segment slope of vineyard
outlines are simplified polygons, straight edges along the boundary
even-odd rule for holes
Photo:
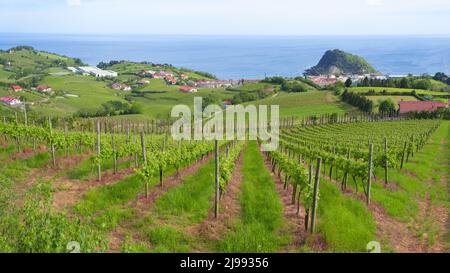
[[[444,170],[448,167],[448,150],[445,146],[445,136],[448,136],[448,122],[420,120],[342,124],[333,124],[285,129],[281,137],[281,150],[287,160],[300,161],[309,166],[318,157],[322,158],[322,176],[326,179],[325,184],[331,183],[337,186],[332,196],[339,196],[338,187],[348,197],[368,203],[372,201],[368,207],[373,216],[367,214],[352,224],[352,228],[360,226],[362,232],[369,232],[365,240],[374,236],[374,221],[377,221],[377,239],[383,242],[383,248],[387,250],[410,252],[425,250],[443,251],[442,243],[446,228],[439,224],[448,216],[442,205],[449,198],[441,181],[445,181],[446,171],[441,172],[436,166],[442,165]],[[321,187],[320,194],[324,194],[323,205],[319,207],[319,229],[327,245],[338,251],[354,251],[363,249],[362,240],[358,243],[356,232],[346,239],[355,240],[356,246],[337,239],[346,232],[337,232],[340,222],[334,217],[345,210],[341,207],[336,210],[337,205],[326,208],[329,192],[334,186]],[[427,217],[427,223],[418,221],[426,215],[424,205],[430,203],[441,203],[434,211],[440,214],[438,219]],[[442,163],[432,159],[430,154],[435,154]],[[334,222],[334,227],[328,229],[323,227]],[[420,180],[415,170],[416,168],[422,176]],[[353,222],[348,220],[341,222],[346,225]],[[364,215],[364,213],[355,211],[355,215]],[[408,228],[408,224],[415,225],[414,229]],[[291,183],[295,183],[295,177],[291,176]],[[440,242],[436,242],[435,237],[440,237]],[[330,237],[330,230],[336,236]],[[427,243],[419,242],[419,238]],[[346,204],[342,200],[339,204]],[[432,210],[428,204],[427,209]],[[434,146],[434,152],[430,151]],[[304,203],[310,205],[310,201]]]
[[[51,122],[43,126],[15,123],[0,123],[0,182],[0,207],[3,217],[0,226],[0,250],[4,252],[66,252],[66,237],[78,241],[86,252],[364,252],[369,241],[380,241],[383,251],[406,252],[433,251],[442,253],[448,246],[446,220],[448,216],[448,144],[449,122],[436,120],[388,120],[367,122],[349,122],[294,126],[288,124],[281,130],[279,150],[260,154],[257,142],[220,142],[218,185],[220,195],[219,218],[215,218],[215,180],[214,141],[175,141],[162,134],[152,134],[145,130],[131,130],[102,124],[81,130],[53,128]],[[318,156],[321,160],[320,172],[316,173]]]

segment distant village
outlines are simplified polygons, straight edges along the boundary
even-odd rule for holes
[[[349,79],[351,79],[353,87],[354,86],[355,86],[366,78],[368,79],[385,80],[395,78],[400,78],[407,77],[407,75],[389,75],[369,74],[366,74],[362,75],[344,75],[340,76],[330,75],[308,76],[307,75],[307,79],[311,80],[314,83],[322,87],[333,85],[340,81],[341,82],[345,82]]]
[[[203,79],[205,80],[191,79],[187,74],[178,72],[168,71],[160,66],[156,66],[154,70],[143,70],[137,73],[140,79],[133,83],[133,87],[125,83],[116,82],[111,84],[110,88],[123,91],[131,91],[138,86],[143,86],[151,84],[150,79],[161,79],[168,85],[177,85],[179,91],[185,93],[196,93],[201,88],[205,89],[222,88],[230,88],[242,85],[248,83],[260,82],[260,80],[252,79],[230,80]],[[392,75],[366,74],[364,75],[347,75],[337,76],[331,75],[305,76],[311,81],[319,86],[323,87],[335,85],[338,81],[344,83],[350,79],[353,87],[365,79],[383,80],[406,77],[408,75]],[[438,109],[447,107],[449,105],[444,103],[435,101],[401,101],[398,105],[400,114],[416,111],[434,111]],[[119,75],[118,71],[106,70],[93,66],[81,66],[79,67],[67,67],[67,70],[75,74],[94,77],[111,79],[113,82]],[[17,96],[0,97],[0,102],[9,106],[16,107],[23,107],[24,103]],[[39,85],[29,88],[33,91],[49,95],[53,93],[52,87],[45,85]],[[10,86],[13,93],[24,91],[23,87],[17,84],[14,84]],[[224,101],[224,107],[231,105],[231,101]],[[61,75],[70,72],[62,72]]]
[[[143,70],[138,73],[143,78],[135,83],[142,86],[148,85],[151,83],[149,79],[159,79],[164,80],[167,85],[179,85],[178,91],[185,93],[197,93],[199,88],[229,88],[239,86],[246,83],[258,82],[261,80],[251,79],[229,80],[216,80],[212,79],[204,80],[197,80],[191,79],[188,75],[183,73],[177,74],[171,71],[159,70]],[[98,78],[104,78],[113,79],[118,77],[118,72],[110,70],[106,70],[93,66],[83,66],[79,67],[67,67],[67,70],[75,74],[86,76],[92,76]],[[10,96],[0,97],[0,102],[10,106],[20,106],[23,104],[18,97]],[[47,85],[40,85],[31,88],[31,90],[50,95],[53,91],[51,87]],[[113,83],[110,87],[115,90],[128,91],[132,91],[132,86],[124,83]],[[11,85],[11,89],[14,93],[24,91],[24,88],[19,85],[15,84]],[[62,75],[65,73],[55,73]]]

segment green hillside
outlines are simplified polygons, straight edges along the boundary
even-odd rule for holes
[[[76,75],[66,70],[67,66],[79,66],[80,60],[36,50],[30,47],[17,47],[10,50],[0,52],[0,96],[12,95],[17,96],[28,103],[29,113],[41,116],[53,116],[66,117],[74,115],[83,117],[101,115],[112,115],[116,118],[161,119],[170,118],[171,110],[175,105],[182,104],[193,107],[194,97],[204,97],[204,105],[211,104],[222,105],[223,101],[230,100],[235,103],[250,103],[274,105],[280,105],[281,116],[296,116],[319,115],[325,113],[339,113],[355,109],[341,102],[329,92],[318,92],[314,86],[298,80],[285,80],[283,85],[275,82],[253,82],[229,88],[199,88],[197,93],[184,93],[179,90],[180,85],[186,85],[187,81],[214,80],[214,76],[204,72],[198,72],[184,68],[178,68],[168,64],[155,64],[148,62],[114,61],[98,64],[100,68],[118,72],[118,77],[113,79],[97,79],[91,76]],[[181,80],[175,85],[168,85],[164,79],[151,79],[141,73],[145,70],[172,72],[179,80],[182,74],[186,75],[189,79]],[[41,84],[52,87],[52,94],[38,93],[33,87]],[[126,84],[131,87],[131,91],[114,90],[110,87],[116,83]],[[18,84],[24,87],[24,91],[14,93],[11,89],[11,84]],[[0,104],[0,112],[12,109]],[[300,84],[303,92],[295,92]],[[148,83],[143,84],[144,78]],[[127,109],[134,109],[130,113]]]
[[[328,50],[323,56],[317,65],[307,70],[306,70],[305,74],[313,76],[322,75],[331,75],[354,74],[361,74],[377,73],[376,69],[369,64],[365,59],[359,56],[355,55],[336,49],[334,50]]]

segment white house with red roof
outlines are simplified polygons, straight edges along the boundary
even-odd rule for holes
[[[52,92],[52,88],[50,86],[46,85],[38,85],[36,88],[37,91],[44,93],[48,93]]]
[[[196,88],[188,86],[183,86],[178,89],[181,91],[187,93],[196,93],[198,90]]]
[[[19,85],[13,85],[12,84],[11,89],[15,92],[23,91],[23,88]]]
[[[116,84],[111,85],[112,90],[113,89],[125,91],[130,91],[132,88],[126,84],[114,83]]]
[[[21,103],[20,99],[14,97],[10,97],[9,96],[5,97],[0,97],[0,102],[1,102],[7,105],[12,106],[16,106],[21,104]]]

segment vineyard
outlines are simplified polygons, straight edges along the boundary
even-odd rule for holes
[[[383,252],[442,252],[448,250],[448,235],[446,225],[448,214],[449,122],[437,120],[343,120],[319,124],[284,122],[279,139],[279,148],[275,151],[261,153],[258,141],[175,141],[166,133],[148,129],[155,127],[96,123],[86,129],[74,126],[54,127],[51,119],[39,123],[15,120],[0,122],[0,216],[0,252],[71,252],[68,242],[77,242],[83,252],[366,252],[368,242],[379,241]]]

